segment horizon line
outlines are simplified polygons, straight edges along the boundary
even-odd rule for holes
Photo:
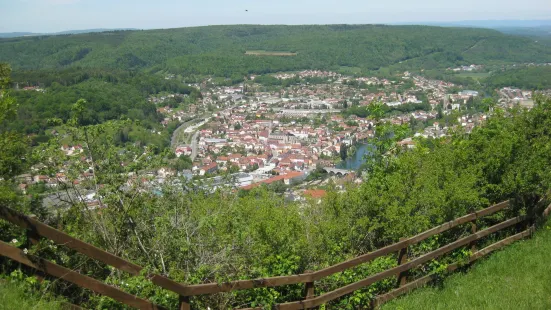
[[[551,19],[475,19],[473,20],[439,21],[420,21],[416,22],[412,21],[372,23],[310,23],[304,24],[286,23],[269,23],[265,24],[257,23],[242,23],[220,24],[207,24],[199,25],[179,26],[163,28],[164,27],[154,28],[118,27],[101,27],[77,29],[73,29],[51,32],[17,31],[1,32],[0,34],[27,34],[27,36],[38,35],[72,34],[70,32],[87,32],[129,31],[146,30],[163,30],[187,28],[192,28],[218,26],[313,26],[336,25],[376,25],[399,26],[412,26],[416,25],[423,26],[438,26],[442,27],[467,26],[478,28],[489,28],[489,25],[485,27],[481,25],[470,25],[467,23],[501,23],[505,22],[512,23],[516,22],[525,23],[532,23],[543,22],[539,25],[513,26],[509,27],[522,28],[529,28],[545,26],[551,26]],[[507,27],[504,25],[494,25],[491,27]]]

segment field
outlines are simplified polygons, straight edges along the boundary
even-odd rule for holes
[[[478,80],[486,78],[490,76],[490,73],[480,72],[463,72],[465,73],[461,73],[457,74],[458,77],[465,78],[472,78],[476,80]]]
[[[298,53],[286,52],[269,51],[261,50],[250,50],[252,51],[247,51],[246,50],[245,55],[264,56],[296,56],[297,54]]]
[[[352,74],[361,73],[361,68],[357,67],[347,66],[340,66],[339,71],[344,73],[347,74]]]
[[[491,256],[485,260],[477,264],[466,274],[456,274],[446,279],[441,287],[429,287],[418,290],[407,296],[384,305],[382,309],[551,309],[551,265],[549,261],[551,250],[551,221],[537,233],[532,239],[518,242]]]

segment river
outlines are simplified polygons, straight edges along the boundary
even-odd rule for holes
[[[357,150],[355,154],[353,156],[349,157],[344,161],[342,161],[336,165],[336,168],[351,170],[355,170],[359,169],[364,162],[365,162],[364,155],[369,153],[369,145],[367,144],[357,144],[356,146]]]

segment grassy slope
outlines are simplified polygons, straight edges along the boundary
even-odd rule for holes
[[[551,220],[547,226],[537,233],[533,239],[518,242],[491,256],[487,259],[477,264],[466,274],[455,274],[444,281],[442,288],[430,287],[420,289],[407,296],[384,305],[382,309],[541,309],[551,309]]]
[[[51,301],[42,299],[40,295],[32,294],[25,292],[24,289],[19,286],[5,282],[0,282],[0,308],[7,310],[23,310],[30,309],[51,310],[64,309],[59,301]]]

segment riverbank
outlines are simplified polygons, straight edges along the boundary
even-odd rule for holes
[[[350,156],[336,165],[336,168],[342,169],[353,170],[358,170],[362,165],[365,161],[364,155],[369,154],[369,144],[365,143],[361,143],[354,146],[355,152]]]

